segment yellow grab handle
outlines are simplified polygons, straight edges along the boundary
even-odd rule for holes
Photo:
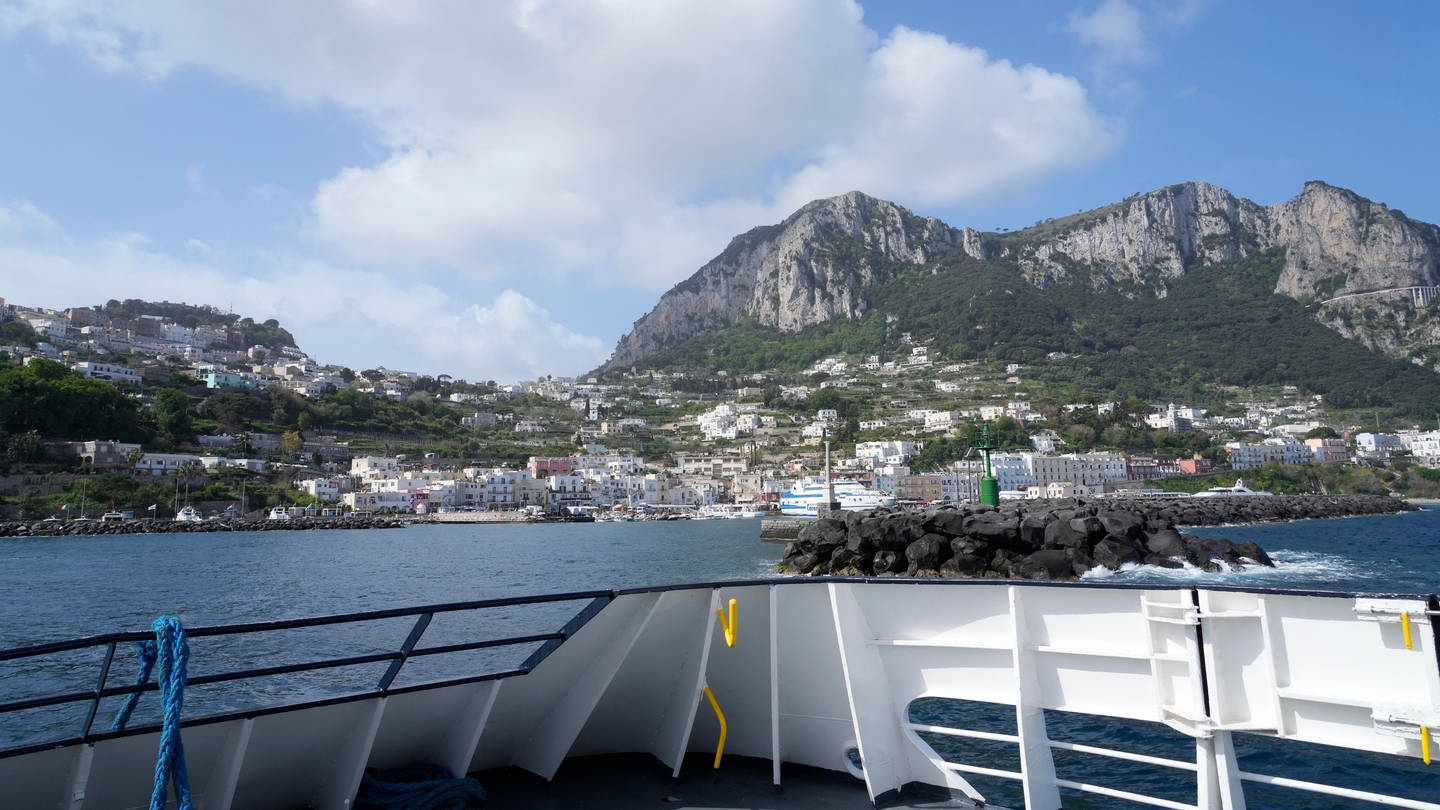
[[[1430,741],[1430,733],[1427,726],[1420,726],[1421,734],[1422,758],[1425,765],[1431,764]],[[723,729],[722,731],[722,739],[723,737]]]
[[[728,608],[729,610],[728,621],[724,610],[717,609],[717,613],[724,632],[724,635],[727,646],[734,647],[736,640],[736,632],[738,627],[737,620],[737,600],[733,598],[729,600]]]
[[[704,693],[717,717],[720,727],[720,732],[713,766],[714,770],[719,768],[727,736],[728,727],[726,719],[707,683],[703,688]],[[732,609],[734,604],[732,599]],[[1426,762],[1428,763],[1428,753]]]
[[[1411,625],[1408,613],[1402,612],[1400,617],[1401,621],[1404,641],[1406,650],[1413,650],[1413,645]]]

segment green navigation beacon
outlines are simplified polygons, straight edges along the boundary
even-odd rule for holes
[[[984,475],[980,480],[980,489],[979,498],[981,503],[999,507],[999,496],[998,483],[992,473],[990,459],[990,452],[998,447],[991,435],[989,422],[981,424],[978,441],[974,444],[974,448],[982,452],[984,459]]]

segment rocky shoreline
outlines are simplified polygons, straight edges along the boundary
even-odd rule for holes
[[[1265,551],[1253,542],[1202,538],[1181,532],[1179,527],[1221,525],[1397,513],[1417,508],[1403,500],[1381,496],[1277,496],[1265,497],[1188,499],[1120,498],[1008,502],[999,507],[948,504],[914,509],[899,507],[844,513],[807,523],[795,541],[786,545],[779,569],[787,574],[1072,580],[1097,567],[1117,570],[1130,563],[1176,568],[1190,565],[1208,571],[1234,570],[1245,564],[1274,565]]]
[[[77,521],[0,522],[0,537],[40,537],[175,533],[203,533],[237,531],[258,531],[398,528],[413,522],[413,516],[371,516],[336,518],[304,517],[285,520],[251,519],[231,519],[190,522],[150,519],[103,522],[97,520]]]

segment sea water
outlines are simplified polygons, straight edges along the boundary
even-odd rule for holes
[[[173,614],[190,627],[272,620],[528,595],[772,576],[782,546],[758,540],[758,519],[584,524],[420,525],[390,530],[286,531],[15,539],[0,542],[0,649],[109,632],[145,630],[156,615]],[[1355,592],[1440,593],[1440,509],[1400,515],[1200,529],[1195,534],[1258,542],[1278,564],[1221,574],[1140,566],[1104,576],[1105,581],[1175,585],[1195,583]],[[1243,769],[1440,801],[1440,766],[1285,743],[1236,734]],[[1194,757],[1194,742],[1161,725],[1106,720],[1048,712],[1051,736],[1184,760]],[[1193,778],[1165,769],[1055,752],[1061,777],[1187,801],[1193,801]],[[1014,733],[1012,708],[972,704],[964,706],[914,706],[924,721]],[[326,645],[362,640],[360,634],[330,629],[324,637],[301,634],[260,652],[274,657],[256,666],[343,652]],[[8,670],[0,663],[0,703],[58,686],[54,669]],[[1250,807],[1322,808],[1366,805],[1249,785]],[[251,688],[253,701],[294,698],[296,689],[327,691],[344,678],[336,672]],[[1014,751],[966,741],[962,755],[1014,768]],[[1013,782],[976,779],[993,803],[1018,807],[1023,803]],[[258,649],[205,648],[199,639],[192,647],[192,672],[206,670],[206,656],[255,655]],[[1067,793],[1066,808],[1133,807],[1126,802]],[[5,725],[19,719],[0,717],[0,747],[26,737]],[[132,660],[118,652],[112,684],[127,681]],[[206,696],[187,692],[187,710],[206,707]],[[444,627],[426,633],[426,643],[446,643]],[[388,634],[403,638],[409,619],[396,621]],[[508,624],[521,619],[508,613],[492,617]],[[113,712],[113,702],[102,707],[102,718]],[[577,606],[556,606],[564,614]]]

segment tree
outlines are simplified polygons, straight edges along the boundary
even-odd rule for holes
[[[124,456],[130,472],[133,477],[137,472],[137,465],[144,456],[144,452],[138,447],[133,447],[126,451]]]
[[[173,443],[181,443],[193,440],[193,429],[188,411],[188,399],[181,391],[171,388],[161,389],[156,395],[151,411],[160,434]]]
[[[305,438],[301,432],[297,429],[286,430],[282,437],[279,448],[282,458],[292,459],[303,450]]]

